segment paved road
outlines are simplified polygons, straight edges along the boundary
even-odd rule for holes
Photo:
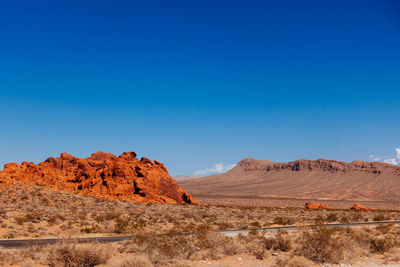
[[[0,246],[7,248],[20,248],[27,247],[35,245],[42,245],[53,244],[63,239],[61,238],[38,238],[36,239],[0,239]],[[131,235],[129,236],[111,236],[91,237],[87,237],[71,238],[75,241],[81,243],[90,242],[94,242],[94,241],[103,243],[107,243],[118,242],[135,238]]]
[[[295,226],[281,226],[273,227],[261,228],[255,229],[259,232],[264,232],[277,231],[282,230],[291,231],[304,227],[309,228],[330,227],[349,227],[370,226],[375,226],[379,225],[392,223],[395,224],[400,224],[400,221],[382,221],[380,222],[367,222],[347,223],[325,224],[321,225],[317,225]],[[251,231],[255,231],[251,229],[239,229],[237,230],[225,230],[219,231],[220,233],[225,235],[226,236],[235,236],[239,234],[247,234]],[[1,241],[0,244],[1,246]]]
[[[375,226],[379,225],[392,223],[396,224],[400,224],[400,221],[384,221],[380,222],[361,222],[357,223],[337,224],[312,225],[300,226],[282,226],[254,229],[260,232],[268,232],[282,230],[290,231],[295,230],[301,227],[311,228],[326,227],[347,227],[370,226]],[[19,248],[28,247],[34,245],[44,245],[56,243],[56,242],[61,240],[61,238],[40,238],[36,239],[0,239],[0,246],[7,248]],[[129,235],[125,236],[112,236],[90,237],[86,237],[72,238],[74,241],[83,243],[97,241],[95,242],[107,243],[118,242],[131,239],[135,237],[134,235]],[[226,236],[235,236],[239,234],[247,234],[253,230],[245,229],[238,229],[236,230],[223,230],[218,232]]]

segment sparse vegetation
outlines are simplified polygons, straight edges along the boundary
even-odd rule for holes
[[[51,251],[48,254],[48,265],[51,266],[76,267],[93,267],[107,262],[111,255],[110,247],[106,245],[95,243],[76,244],[72,242],[64,241],[51,247]]]
[[[103,200],[44,189],[40,187],[17,185],[0,192],[0,235],[4,238],[52,236],[69,235],[134,234],[138,237],[133,240],[111,245],[95,244],[75,244],[67,241],[46,247],[33,247],[26,249],[9,251],[0,249],[0,265],[17,264],[24,266],[33,266],[37,264],[56,266],[92,266],[100,264],[104,266],[171,266],[192,267],[194,262],[205,261],[217,262],[216,266],[232,266],[223,262],[227,258],[244,258],[251,261],[267,262],[271,265],[284,266],[310,266],[316,263],[338,263],[357,262],[362,255],[388,262],[395,261],[399,258],[400,238],[400,227],[395,224],[386,224],[375,227],[306,229],[295,231],[280,231],[261,233],[254,229],[262,227],[289,225],[318,224],[322,225],[333,222],[376,221],[391,219],[400,219],[399,213],[392,211],[309,210],[290,208],[271,208],[215,205],[201,206],[146,204]],[[221,229],[252,229],[250,234],[233,237],[226,237],[214,231]]]
[[[316,262],[320,262],[322,263],[329,262],[338,263],[343,258],[343,254],[345,249],[351,249],[346,244],[345,240],[340,236],[336,234],[338,233],[333,229],[329,228],[319,228],[312,231],[304,231],[298,241],[300,245],[297,251],[298,254]]]

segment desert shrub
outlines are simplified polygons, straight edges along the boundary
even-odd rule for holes
[[[376,228],[375,229],[383,234],[385,234],[389,233],[393,226],[393,224],[391,223],[389,224],[383,224],[376,226]]]
[[[129,251],[132,252],[142,253],[148,255],[152,263],[156,264],[169,261],[173,259],[188,259],[194,252],[198,251],[193,241],[191,236],[187,236],[171,234],[165,235],[159,235],[150,233],[146,233],[137,235],[133,240],[129,247]]]
[[[334,222],[338,220],[338,217],[336,213],[332,213],[328,214],[328,215],[326,219],[328,222]]]
[[[30,233],[32,233],[36,231],[36,230],[35,226],[31,223],[27,226],[27,231]]]
[[[124,233],[128,231],[128,229],[130,222],[129,218],[118,217],[117,219],[116,217],[116,223],[113,232],[119,234]]]
[[[176,233],[171,233],[163,235],[159,235],[151,233],[140,234],[128,243],[125,251],[149,255],[148,256],[150,260],[153,264],[160,264],[180,260],[194,260],[207,258],[212,259],[218,259],[225,255],[233,255],[239,253],[242,249],[241,244],[235,241],[231,238],[226,237],[218,233],[211,231],[209,227],[200,227],[194,234],[184,235]]]
[[[266,257],[266,253],[265,249],[264,249],[260,246],[256,246],[254,247],[250,250],[248,251],[250,251],[252,255],[256,257],[256,259],[261,260],[262,260]]]
[[[251,226],[255,228],[260,228],[261,226],[261,224],[257,221],[253,221],[255,222],[250,223]]]
[[[357,243],[359,247],[366,249],[369,249],[370,247],[371,234],[363,229],[359,229],[361,230],[355,230],[352,232],[349,235],[352,240]],[[368,228],[367,230],[369,230]]]
[[[106,263],[110,256],[111,251],[108,246],[96,243],[91,243],[77,244],[66,240],[51,246],[48,249],[48,262],[49,266],[79,267],[92,267],[97,265]]]
[[[273,221],[274,224],[283,225],[289,225],[294,224],[294,220],[290,218],[284,217],[275,217]]]
[[[353,214],[352,222],[353,221],[362,221],[364,220],[365,222],[365,218],[362,216],[361,212],[357,211]]]
[[[240,234],[238,236],[236,239],[242,244],[245,251],[247,253],[254,256],[258,259],[262,260],[263,259],[267,256],[264,242],[266,240],[263,233],[259,233],[259,232],[255,230],[251,230],[249,234],[245,236]]]
[[[200,249],[208,251],[209,257],[213,259],[217,259],[224,255],[234,255],[238,253],[241,249],[240,245],[236,243],[230,238],[224,236],[224,235],[212,231],[207,226],[203,228],[199,228],[194,237],[196,242],[198,242]]]
[[[349,223],[350,222],[350,218],[348,216],[344,215],[342,215],[339,220],[341,223]]]
[[[327,228],[319,228],[317,229],[303,232],[302,235],[298,241],[300,245],[296,252],[298,255],[303,256],[313,261],[322,263],[329,262],[337,263],[343,258],[344,250],[347,249],[351,249],[346,244],[339,236],[335,234],[335,230]]]
[[[4,237],[6,239],[11,239],[15,238],[16,234],[16,232],[14,231],[9,231],[9,233],[8,231]]]
[[[137,219],[131,223],[131,227],[134,229],[141,229],[146,227],[147,223],[144,219],[140,218]]]
[[[383,253],[387,251],[391,248],[395,246],[395,244],[394,240],[388,237],[380,237],[382,238],[376,237],[378,238],[374,238],[370,239],[370,247],[372,251],[372,252],[379,253]]]
[[[278,236],[276,239],[276,244],[275,249],[286,252],[291,250],[292,248],[292,244],[290,239],[289,238],[285,238],[281,236]]]
[[[80,230],[80,232],[89,234],[90,233],[100,233],[102,232],[100,227],[97,225],[93,225],[89,227],[85,227]]]
[[[244,249],[243,245],[238,241],[235,239],[227,239],[229,240],[228,242],[224,244],[223,251],[225,255],[235,255],[241,253]]]
[[[20,263],[23,259],[19,252],[11,251],[4,249],[0,249],[0,264],[1,266],[5,266],[12,265]]]
[[[324,223],[326,219],[320,214],[318,214],[314,220],[316,224],[322,224]]]
[[[21,225],[26,222],[32,221],[34,218],[35,217],[31,214],[26,214],[26,215],[15,217],[14,220],[15,220],[17,224]]]
[[[98,222],[100,222],[106,220],[106,221],[109,220],[113,220],[119,218],[121,215],[121,213],[115,212],[106,212],[108,213],[97,215],[94,219]]]
[[[59,217],[55,216],[50,216],[47,221],[48,221],[48,224],[51,225],[55,224],[57,222],[57,218]]]
[[[278,250],[286,252],[291,250],[292,246],[291,241],[289,238],[285,238],[279,235],[275,238],[265,238],[263,241],[266,250]]]
[[[146,256],[140,255],[129,254],[127,255],[121,255],[121,257],[116,257],[111,259],[107,261],[107,266],[114,267],[152,267],[154,266]]]
[[[378,214],[374,216],[373,221],[383,221],[387,219],[383,214]]]
[[[218,228],[221,230],[223,230],[227,229],[232,228],[232,224],[225,222],[221,222],[219,223],[218,224]]]

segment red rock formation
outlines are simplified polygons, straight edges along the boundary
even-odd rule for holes
[[[118,157],[110,153],[98,152],[85,159],[75,157],[66,153],[62,153],[59,158],[49,158],[38,164],[27,162],[22,162],[22,164],[13,163],[9,163],[4,166],[4,170],[0,172],[0,187],[5,187],[17,182],[43,186],[58,190],[63,190],[74,193],[106,199],[114,199],[141,202],[168,203],[178,204],[185,203],[198,204],[195,200],[170,177],[166,168],[161,162],[155,161],[145,158],[138,160],[134,152],[126,152]]]
[[[306,209],[320,210],[323,209],[329,209],[329,206],[325,204],[315,203],[306,203],[305,206]]]
[[[349,209],[354,210],[374,210],[376,209],[371,209],[364,206],[360,204],[355,204]]]

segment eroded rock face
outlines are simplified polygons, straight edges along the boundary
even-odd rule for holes
[[[376,210],[374,209],[368,208],[360,204],[355,204],[349,209],[354,210],[361,210],[365,211],[370,210]]]
[[[74,193],[106,199],[114,199],[141,202],[166,203],[177,204],[187,203],[190,204],[197,204],[193,197],[180,187],[170,176],[166,168],[161,162],[155,161],[145,158],[138,160],[134,152],[125,152],[118,157],[110,153],[98,152],[85,159],[75,157],[66,153],[62,153],[59,158],[49,158],[38,164],[27,162],[22,162],[22,164],[13,163],[9,163],[4,166],[4,170],[0,172],[0,187],[5,187],[17,182],[43,186],[58,190],[63,190]]]
[[[306,209],[320,210],[323,209],[329,209],[329,206],[325,204],[315,203],[306,203],[305,206]]]
[[[277,171],[281,170],[300,171],[325,171],[333,173],[338,173],[356,172],[354,171],[375,174],[380,174],[383,172],[389,172],[394,174],[400,176],[400,168],[396,166],[378,162],[354,161],[350,163],[332,160],[328,160],[324,159],[312,160],[302,159],[291,162],[285,163],[273,163],[265,164],[265,170],[270,171],[274,170]]]

